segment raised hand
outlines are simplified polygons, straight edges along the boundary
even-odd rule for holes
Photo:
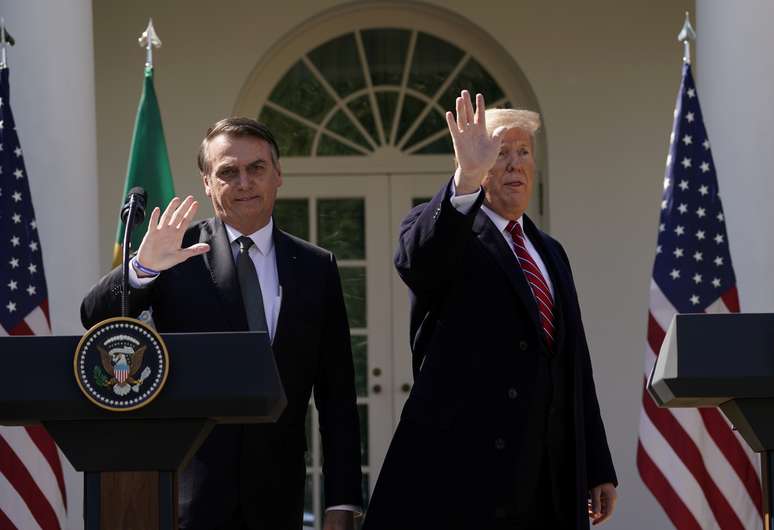
[[[455,175],[455,186],[458,194],[465,194],[474,192],[479,189],[482,180],[497,159],[505,127],[498,127],[491,136],[487,131],[486,126],[484,97],[480,94],[476,94],[476,106],[475,113],[471,101],[470,94],[467,90],[463,90],[460,97],[456,98],[456,119],[451,111],[446,113],[447,123],[453,140],[455,155],[458,165]]]
[[[168,269],[192,257],[209,251],[209,245],[204,243],[198,243],[186,248],[181,248],[183,236],[198,209],[199,203],[189,196],[182,201],[177,196],[171,200],[162,215],[157,206],[151,214],[147,231],[140,246],[137,256],[139,263],[148,268],[160,271]]]

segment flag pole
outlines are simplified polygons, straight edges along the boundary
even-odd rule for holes
[[[7,68],[7,46],[11,46],[15,45],[15,39],[8,32],[6,28],[4,18],[0,16],[0,70]]]
[[[696,33],[690,21],[690,16],[688,10],[685,13],[685,20],[682,28],[677,38],[684,46],[684,51],[683,62],[687,64],[691,64],[691,41],[696,40]]]
[[[150,18],[148,25],[138,40],[140,46],[146,48],[146,60],[145,67],[153,69],[153,48],[161,48],[162,43],[157,34],[153,25],[152,18]]]

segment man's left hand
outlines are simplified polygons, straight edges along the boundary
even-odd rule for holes
[[[343,510],[330,510],[325,513],[323,530],[354,530],[354,512]]]
[[[590,499],[588,509],[588,513],[593,525],[601,524],[609,519],[614,511],[617,500],[617,492],[615,486],[611,483],[607,483],[591,488]]]

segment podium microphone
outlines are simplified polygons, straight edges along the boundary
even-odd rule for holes
[[[132,231],[135,225],[141,224],[144,220],[145,216],[145,208],[147,200],[147,192],[141,187],[133,187],[128,193],[124,204],[121,210],[121,219],[125,224],[122,253],[122,273],[123,271],[121,303],[122,316],[127,317],[129,309],[128,304],[129,278],[129,271],[128,271]]]

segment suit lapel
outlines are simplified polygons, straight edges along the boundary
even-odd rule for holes
[[[537,304],[527,281],[512,250],[507,245],[505,240],[483,210],[480,210],[474,220],[473,229],[484,248],[489,252],[508,278],[510,284],[515,291],[518,298],[524,305],[535,327],[543,330],[539,320]]]
[[[202,241],[210,244],[210,251],[204,255],[204,260],[216,288],[218,296],[224,307],[226,317],[234,330],[244,330],[248,328],[239,284],[232,252],[225,228],[221,220],[214,218],[207,223],[208,230],[202,234]]]
[[[299,281],[298,263],[295,246],[289,237],[276,227],[276,222],[273,236],[274,240],[278,277],[278,281],[282,291],[281,305],[275,331],[273,344],[276,352],[286,334],[290,332],[290,323],[294,321],[293,315],[300,300]]]

